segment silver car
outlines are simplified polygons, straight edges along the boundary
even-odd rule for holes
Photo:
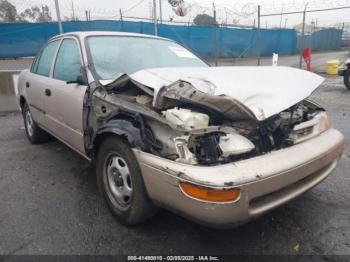
[[[151,217],[158,207],[163,207],[203,224],[218,227],[225,227],[245,222],[283,204],[310,189],[326,178],[334,169],[343,151],[344,136],[333,128],[324,109],[307,98],[323,82],[323,78],[313,73],[286,67],[211,67],[185,48],[168,39],[138,34],[103,32],[74,32],[53,37],[39,52],[30,69],[22,72],[19,78],[18,100],[23,113],[26,132],[29,140],[33,144],[45,142],[52,135],[95,164],[98,184],[112,212],[118,220],[127,225],[138,224]]]

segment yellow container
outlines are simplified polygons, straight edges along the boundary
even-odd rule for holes
[[[327,74],[330,75],[337,75],[338,73],[340,62],[339,60],[331,60],[327,61]]]

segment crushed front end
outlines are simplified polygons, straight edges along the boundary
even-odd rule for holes
[[[240,223],[261,214],[286,202],[315,186],[331,173],[343,151],[344,139],[340,133],[333,129],[324,109],[309,100],[305,99],[265,118],[262,109],[259,118],[252,109],[232,97],[224,96],[215,96],[209,92],[200,91],[188,82],[180,80],[171,83],[157,90],[153,89],[129,76],[125,75],[104,85],[97,86],[90,98],[91,103],[88,118],[89,134],[88,147],[92,152],[102,136],[110,133],[125,137],[133,149],[138,160],[149,197],[156,203],[200,222],[216,226],[222,226]]]

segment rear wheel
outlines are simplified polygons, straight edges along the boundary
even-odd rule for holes
[[[33,144],[37,144],[44,143],[50,140],[50,135],[38,126],[36,122],[34,121],[28,105],[25,103],[22,110],[25,128],[28,140]]]
[[[134,154],[127,143],[123,139],[116,137],[109,137],[103,141],[98,151],[96,170],[98,183],[100,190],[103,194],[107,202],[110,209],[119,221],[127,225],[135,225],[143,222],[154,214],[156,209],[146,193],[146,191],[139,166]]]
[[[344,73],[344,83],[346,87],[350,90],[350,68],[348,68]]]

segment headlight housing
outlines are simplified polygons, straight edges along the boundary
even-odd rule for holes
[[[326,112],[322,111],[323,112],[320,112],[316,115],[310,120],[299,124],[294,127],[290,135],[290,138],[293,142],[295,144],[302,142],[318,135],[326,131],[332,127],[332,124]]]
[[[251,141],[237,133],[234,132],[230,133],[217,132],[212,132],[198,135],[198,134],[188,136],[178,137],[174,140],[176,150],[179,157],[176,161],[189,164],[211,164],[219,162],[230,156],[235,156],[250,152],[255,149],[255,145]]]
[[[318,133],[321,133],[331,128],[332,126],[331,120],[330,119],[326,113],[327,112],[322,112],[318,114],[314,117],[319,121],[317,126],[318,130],[317,129]]]
[[[250,152],[251,151],[255,148],[254,144],[251,141],[244,137],[238,134],[226,134],[226,136],[222,136],[220,137],[219,146],[223,153],[222,155],[223,157],[227,157],[231,155],[237,155]]]

